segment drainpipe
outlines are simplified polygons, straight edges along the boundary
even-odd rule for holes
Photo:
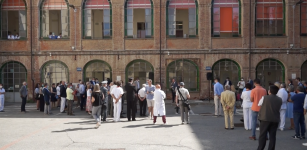
[[[250,28],[249,43],[249,78],[251,78],[251,43],[252,45],[251,41],[252,31],[251,25],[252,27],[252,14],[251,16],[252,12],[252,8],[251,10],[252,6],[252,0],[250,0],[250,26],[249,24]]]
[[[33,13],[31,12],[33,12],[32,9],[33,9],[32,4],[32,0],[30,0],[30,36],[31,34],[30,41],[31,57],[31,77],[32,85],[32,89],[35,87],[34,83],[34,79],[33,64],[33,42],[32,44],[33,39],[32,39],[33,37],[33,33],[32,35],[33,31],[32,33],[33,27],[32,20],[33,16],[32,18]],[[32,90],[32,94],[33,100],[34,98],[34,90]]]
[[[162,5],[161,1],[163,0],[160,0],[160,83],[161,85],[162,87],[162,81],[161,77],[162,75],[162,67],[161,69],[162,65],[162,62],[161,64],[162,59],[162,55],[161,42],[161,36],[162,38],[161,31],[161,26],[162,28],[161,22],[162,18],[161,20],[162,14],[161,9]],[[161,89],[163,88],[161,87]]]
[[[76,14],[77,10],[74,5],[69,4],[69,8],[70,6],[74,11],[74,26],[75,30],[74,35],[75,33],[74,38],[74,48],[73,46],[72,50],[76,50]]]

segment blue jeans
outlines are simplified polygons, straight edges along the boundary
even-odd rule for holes
[[[304,114],[302,113],[293,113],[293,116],[295,128],[295,132],[296,132],[295,136],[298,136],[305,137],[305,121]]]
[[[258,116],[258,112],[254,111],[252,111],[252,137],[256,137],[256,129]]]

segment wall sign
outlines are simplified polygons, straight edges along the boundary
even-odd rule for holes
[[[77,67],[77,71],[82,71],[82,68],[81,67]]]
[[[205,70],[206,69],[207,70],[211,70],[211,66],[206,66]]]

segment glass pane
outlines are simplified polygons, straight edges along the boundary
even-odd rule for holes
[[[49,37],[49,10],[43,10],[42,13],[42,23],[41,21],[42,25],[42,33],[43,31],[42,36],[45,37]]]
[[[110,16],[103,16],[103,22],[110,22]]]
[[[106,16],[110,16],[110,9],[103,9],[103,15]]]
[[[69,29],[68,24],[68,10],[61,10],[61,22],[62,36],[68,38],[68,33]]]
[[[146,16],[151,15],[151,9],[145,9],[145,14]]]
[[[22,37],[26,37],[26,31],[25,33],[26,29],[26,11],[24,10],[20,10],[19,13],[19,36]]]
[[[127,32],[128,37],[129,36],[133,36],[133,30],[132,29],[128,29]]]
[[[127,9],[127,16],[133,16],[133,9]]]

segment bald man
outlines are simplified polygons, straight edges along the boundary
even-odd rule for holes
[[[165,125],[166,123],[166,119],[165,115],[166,115],[165,107],[165,103],[164,99],[166,98],[165,92],[161,90],[161,87],[158,83],[155,87],[154,96],[155,103],[154,110],[154,120],[153,122],[155,125],[156,121],[158,115],[162,116],[162,120]]]

